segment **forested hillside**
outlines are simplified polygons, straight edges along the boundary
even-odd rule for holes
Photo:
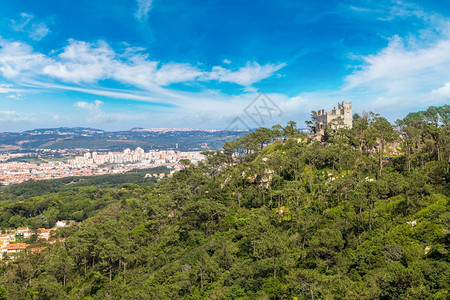
[[[9,206],[0,213],[0,223],[3,228],[26,225],[38,227],[58,219],[72,219],[78,221],[75,225],[57,230],[53,238],[66,239],[38,253],[25,252],[13,261],[0,263],[0,299],[447,299],[449,295],[450,270],[449,251],[450,107],[446,105],[410,114],[393,124],[376,114],[354,115],[353,129],[334,130],[328,126],[322,141],[309,139],[298,131],[293,121],[284,127],[278,125],[270,129],[259,129],[224,145],[223,152],[207,152],[208,159],[195,167],[184,160],[185,168],[170,178],[161,180],[155,185],[146,186],[132,182],[108,187],[91,186],[55,191],[45,191],[29,198],[10,192],[1,194],[0,206],[7,201]]]

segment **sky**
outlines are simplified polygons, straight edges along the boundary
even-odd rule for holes
[[[387,117],[392,122],[412,111],[422,110],[431,105],[442,105],[450,103],[450,0],[407,1],[369,0],[326,1],[284,0],[273,1],[221,0],[195,1],[183,0],[0,0],[0,132],[57,127],[91,127],[113,131],[130,129],[134,127],[153,128],[169,127],[174,128],[242,129],[295,121],[302,128],[310,117],[311,111],[321,109],[331,110],[340,101],[352,102],[354,114],[372,111]]]

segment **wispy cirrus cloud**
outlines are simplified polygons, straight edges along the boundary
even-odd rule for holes
[[[220,82],[226,82],[235,83],[247,87],[253,84],[271,76],[286,65],[285,63],[273,64],[267,64],[262,66],[256,62],[247,62],[247,64],[235,71],[218,66],[213,67],[212,71],[208,74],[208,78],[213,80],[217,80]]]
[[[145,21],[147,18],[152,5],[152,0],[137,0],[137,6],[138,6],[135,14],[136,18],[140,21]]]
[[[132,113],[126,112],[114,113],[108,112],[104,112],[102,108],[105,104],[99,100],[94,100],[93,102],[81,101],[74,103],[74,107],[87,111],[88,114],[86,119],[86,123],[95,125],[115,122],[126,121],[134,121],[138,124],[148,118],[148,114],[136,112]],[[61,116],[57,115],[52,118],[61,119]]]
[[[14,31],[27,33],[30,38],[35,41],[39,41],[49,34],[50,30],[46,23],[39,21],[34,21],[35,17],[33,14],[25,13],[21,13],[19,19],[15,20],[11,20],[11,27]]]
[[[41,40],[42,39],[50,33],[50,29],[48,27],[45,23],[36,23],[38,24],[33,24],[30,32],[29,33],[29,37],[34,40],[37,41]]]
[[[20,89],[14,88],[12,84],[0,84],[0,94],[10,94],[6,96],[6,97],[10,99],[19,100],[29,91],[32,91],[30,90],[24,89]]]
[[[0,111],[0,122],[10,122],[14,123],[18,122],[27,121],[29,120],[29,118],[21,116],[18,112],[14,111]]]
[[[16,94],[11,94],[6,97],[10,99],[18,100],[23,99],[21,98],[25,95],[20,93],[14,93]]]
[[[0,84],[0,93],[8,93],[15,92],[15,89],[13,89],[11,84]]]
[[[88,111],[89,116],[86,120],[90,123],[101,123],[110,121],[114,121],[114,120],[113,116],[105,113],[101,110],[101,106],[105,103],[99,100],[96,100],[92,103],[91,103],[84,101],[79,101],[74,104],[75,107]]]

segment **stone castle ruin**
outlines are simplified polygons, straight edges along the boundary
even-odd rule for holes
[[[352,103],[343,101],[340,103],[338,103],[338,108],[334,107],[330,112],[326,112],[323,108],[316,112],[314,119],[315,121],[314,127],[315,125],[315,131],[317,135],[323,135],[326,125],[330,123],[337,118],[341,118],[342,122],[341,125],[337,124],[334,125],[335,128],[340,128],[344,127],[352,129]]]

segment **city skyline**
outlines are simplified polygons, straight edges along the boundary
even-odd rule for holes
[[[141,0],[133,1],[19,1],[5,0],[0,5],[0,131],[20,131],[38,128],[73,127],[89,127],[110,130],[127,130],[135,127],[152,128],[192,128],[225,129],[237,118],[242,118],[248,128],[295,120],[301,128],[312,110],[325,109],[330,111],[337,102],[348,101],[353,103],[353,112],[372,111],[385,115],[390,121],[401,118],[409,111],[420,110],[431,105],[443,105],[450,100],[450,7],[439,1],[317,1],[313,3],[302,1],[255,2],[245,1],[210,2]],[[262,124],[253,121],[245,110],[262,92],[277,105],[278,113]]]
[[[122,151],[92,151],[85,149],[82,155],[70,156],[67,152],[67,148],[60,151],[52,151],[61,155],[59,160],[46,159],[38,163],[37,162],[13,161],[17,158],[35,156],[36,158],[36,153],[29,152],[15,153],[4,153],[0,155],[0,185],[7,185],[16,184],[31,180],[43,180],[56,179],[68,177],[87,176],[96,176],[110,174],[120,174],[139,169],[149,169],[150,174],[157,171],[151,171],[151,168],[164,167],[170,172],[169,177],[176,171],[181,169],[180,159],[188,159],[193,165],[206,158],[200,151],[179,151],[178,149],[172,150],[150,150],[146,152],[141,147],[137,147],[133,150],[126,148]],[[165,177],[160,174],[159,178]]]

